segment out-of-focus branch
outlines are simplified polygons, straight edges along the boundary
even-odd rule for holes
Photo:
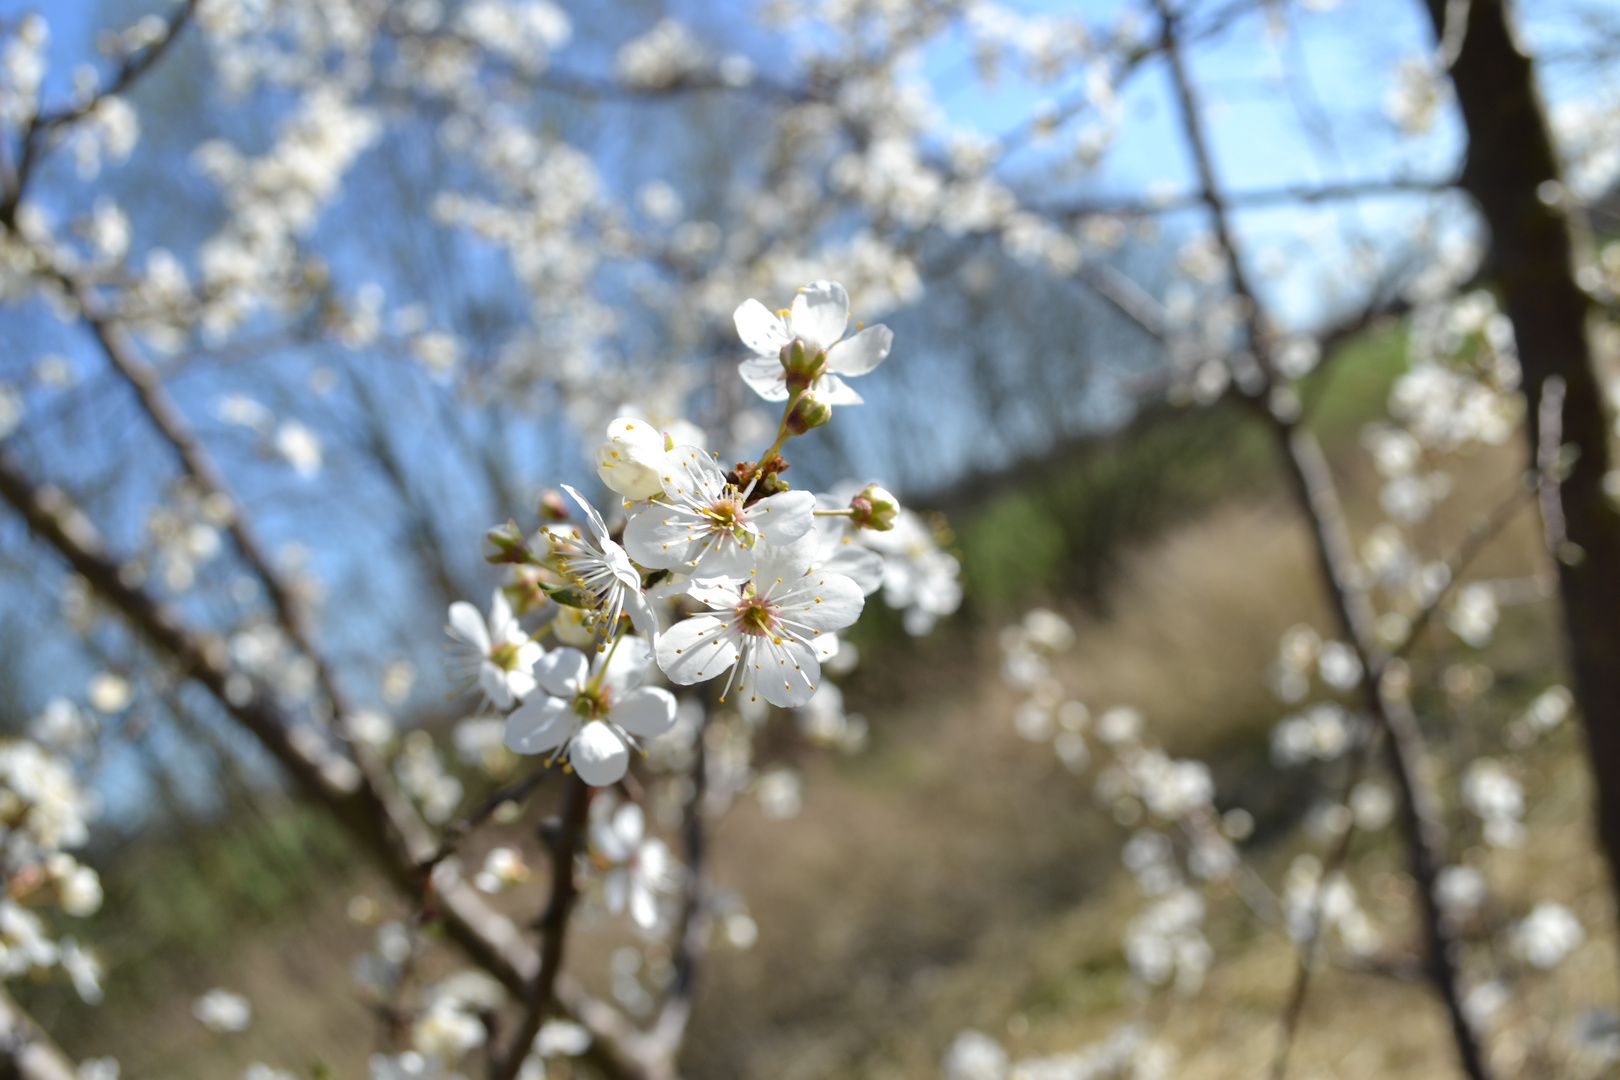
[[[1455,964],[1450,933],[1442,917],[1435,888],[1447,844],[1441,808],[1421,769],[1424,753],[1420,728],[1406,698],[1392,691],[1383,678],[1388,657],[1377,642],[1375,608],[1355,577],[1356,561],[1332,472],[1315,437],[1295,420],[1282,418],[1261,399],[1250,397],[1283,452],[1294,497],[1311,524],[1319,566],[1342,629],[1363,664],[1361,691],[1367,710],[1385,733],[1386,762],[1400,794],[1398,815],[1407,844],[1410,869],[1417,887],[1420,920],[1425,930],[1425,968],[1448,1013],[1454,1042],[1464,1071],[1473,1080],[1486,1080],[1489,1074],[1475,1033],[1464,1012],[1460,979]],[[1155,0],[1166,43],[1165,54],[1187,147],[1192,157],[1216,235],[1224,254],[1233,292],[1243,305],[1248,343],[1264,373],[1271,374],[1266,323],[1239,256],[1228,206],[1221,196],[1193,85],[1177,42],[1177,19],[1167,0]]]
[[[9,993],[0,987],[0,1074],[22,1080],[79,1080],[77,1067]]]
[[[697,971],[705,953],[711,927],[706,874],[708,835],[708,763],[705,740],[709,721],[707,712],[696,734],[691,782],[682,822],[686,865],[685,893],[672,963],[673,977],[666,998],[648,1037],[655,1051],[651,1058],[656,1070],[653,1080],[676,1080],[675,1062],[691,1016]]]
[[[0,447],[0,497],[94,589],[183,674],[201,683],[286,771],[304,794],[324,806],[356,836],[406,894],[419,895],[423,882],[418,866],[433,857],[436,846],[429,832],[380,769],[360,770],[349,758],[333,750],[318,730],[293,723],[264,688],[246,684],[252,691],[244,695],[239,673],[231,671],[223,642],[195,633],[166,605],[141,588],[128,583],[91,522],[60,491],[36,485],[9,453]],[[438,911],[450,936],[477,963],[516,994],[523,996],[542,970],[541,957],[512,922],[487,906],[462,876],[454,859],[438,863],[429,878]],[[647,1073],[640,1062],[618,1048],[605,1033],[582,1017],[595,1036],[589,1058],[614,1080],[633,1080]]]
[[[5,179],[0,197],[0,224],[15,229],[17,211],[29,181],[50,140],[59,130],[88,116],[109,98],[124,93],[143,75],[150,71],[168,51],[194,13],[200,0],[183,0],[179,8],[171,15],[163,32],[141,52],[124,58],[109,85],[78,104],[55,111],[37,113],[23,132],[21,153],[14,173]]]
[[[67,274],[53,271],[53,276],[73,296],[86,323],[112,368],[129,384],[148,419],[175,452],[188,478],[207,496],[225,499],[231,508],[227,528],[234,544],[268,594],[279,624],[297,648],[313,662],[318,683],[339,718],[351,711],[322,654],[317,650],[301,603],[272,565],[254,531],[239,500],[234,497],[224,477],[165,388],[156,369],[141,358],[126,329],[104,309],[93,288]]]
[[[1414,178],[1388,177],[1317,185],[1289,185],[1226,193],[1223,197],[1227,206],[1234,208],[1257,208],[1281,205],[1350,201],[1378,196],[1438,194],[1455,189],[1457,181]],[[1163,199],[1089,199],[1031,208],[1035,212],[1052,219],[1072,219],[1095,215],[1150,216],[1201,207],[1207,203],[1201,191],[1180,193]]]
[[[555,1002],[555,988],[563,960],[569,919],[578,894],[575,872],[575,859],[585,827],[594,790],[575,774],[570,773],[565,782],[560,816],[551,839],[552,882],[547,906],[536,924],[542,935],[539,972],[523,996],[523,1018],[506,1054],[492,1074],[492,1080],[515,1080],[547,1014]]]

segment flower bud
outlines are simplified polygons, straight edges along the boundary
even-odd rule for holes
[[[513,521],[504,524],[491,529],[484,536],[484,560],[493,564],[522,564],[534,562],[534,555],[529,549],[521,532]]]
[[[888,531],[893,528],[900,508],[897,499],[893,494],[876,484],[870,484],[850,500],[851,521],[856,527],[871,529],[875,531]]]
[[[804,391],[795,404],[787,419],[787,429],[794,434],[802,434],[809,430],[826,424],[832,417],[832,407],[821,401],[808,391]]]
[[[567,521],[570,515],[567,504],[564,500],[562,493],[554,489],[546,489],[540,496],[538,509],[541,520],[547,522],[554,522]]]
[[[543,586],[542,571],[534,567],[518,567],[511,581],[501,587],[511,606],[515,615],[520,617],[544,610],[551,604]]]
[[[826,370],[827,351],[813,342],[807,342],[801,338],[796,338],[780,349],[780,359],[785,371],[785,384],[789,391],[808,389]]]
[[[597,448],[596,457],[599,477],[608,488],[631,499],[647,499],[662,494],[662,476],[669,439],[649,422],[635,418],[618,418],[607,429],[608,441]]]

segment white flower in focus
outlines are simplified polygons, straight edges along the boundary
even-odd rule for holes
[[[243,1031],[249,1024],[252,1016],[251,1008],[245,997],[217,987],[194,1001],[192,1007],[193,1015],[210,1030],[220,1033]]]
[[[738,491],[704,450],[694,446],[681,446],[672,451],[661,484],[666,502],[652,504],[629,519],[624,532],[625,546],[638,563],[654,569],[679,569],[694,578],[728,578],[740,580],[747,576],[751,549],[760,541],[779,546],[795,542],[812,530],[815,496],[807,491],[786,491],[748,503],[749,491]]]
[[[855,623],[865,603],[858,585],[845,576],[824,571],[810,571],[819,543],[813,534],[783,548],[761,542],[752,549],[753,563],[741,587],[725,583],[695,583],[688,592],[715,613],[694,615],[674,625],[658,644],[658,663],[671,680],[684,686],[735,672],[726,686],[740,685],[746,697],[763,696],[769,703],[787,708],[805,705],[815,693],[820,677],[820,662],[837,651],[835,632]]]
[[[592,807],[593,815],[588,837],[594,854],[608,865],[603,884],[608,911],[616,914],[628,908],[634,922],[644,930],[653,930],[659,923],[658,899],[660,895],[671,892],[679,882],[681,869],[662,840],[645,837],[645,818],[640,807],[632,803],[616,806],[606,801],[599,801]]]
[[[573,488],[563,484],[565,490],[584,511],[591,536],[587,538],[576,528],[545,526],[541,531],[550,544],[550,554],[558,569],[589,603],[590,611],[583,619],[585,629],[606,639],[615,632],[622,614],[628,614],[635,629],[655,641],[659,632],[657,616],[643,592],[640,574],[632,564],[625,548],[611,539],[602,516]]]
[[[676,699],[664,688],[641,686],[652,656],[651,646],[640,637],[625,637],[598,655],[593,665],[576,649],[564,648],[553,651],[535,669],[543,695],[535,695],[507,719],[505,741],[509,749],[522,754],[540,754],[561,750],[582,779],[596,787],[610,786],[624,776],[628,763],[629,749],[635,737],[652,738],[669,731],[675,722]]]
[[[621,416],[607,427],[607,441],[596,450],[597,475],[608,488],[633,500],[653,498],[663,493],[662,476],[667,469],[665,435],[649,421]]]
[[[767,401],[787,401],[792,391],[808,389],[822,402],[830,406],[860,404],[864,400],[839,377],[864,375],[877,367],[888,354],[894,335],[883,324],[866,328],[844,340],[849,314],[849,298],[842,284],[821,280],[800,289],[788,311],[773,313],[757,300],[746,300],[733,315],[740,338],[756,355],[738,367],[744,381]],[[792,358],[795,352],[801,353],[799,361]]]
[[[509,709],[535,689],[534,664],[544,656],[544,649],[522,630],[503,591],[498,588],[493,592],[488,623],[472,604],[460,600],[450,605],[446,630],[453,643],[452,671],[456,677],[474,679],[490,705],[501,710]]]
[[[1582,944],[1585,939],[1584,929],[1574,915],[1564,906],[1551,902],[1542,902],[1515,929],[1513,934],[1515,949],[1527,962],[1538,968],[1549,969],[1555,966]]]

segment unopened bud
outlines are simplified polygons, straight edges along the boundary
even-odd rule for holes
[[[832,417],[832,407],[815,397],[812,393],[804,391],[795,404],[787,419],[787,429],[794,434],[802,434],[809,430],[826,424]]]
[[[538,511],[542,521],[551,522],[566,521],[569,517],[569,510],[561,492],[554,489],[547,489],[540,495]]]
[[[542,611],[551,604],[542,584],[541,570],[531,567],[519,567],[515,572],[512,580],[501,588],[511,606],[515,615],[521,617],[537,611]]]
[[[801,338],[796,338],[780,349],[780,359],[785,371],[785,384],[789,391],[808,389],[826,371],[827,357],[826,350],[813,342],[807,342]]]
[[[850,504],[852,523],[860,528],[867,528],[876,531],[888,531],[893,528],[900,508],[896,496],[876,484],[870,484],[853,497]]]
[[[509,521],[504,524],[491,529],[484,536],[484,557],[486,561],[495,564],[518,564],[533,563],[534,557],[515,522]]]

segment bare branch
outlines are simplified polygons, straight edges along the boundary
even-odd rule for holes
[[[0,1072],[20,1080],[78,1080],[78,1068],[8,992],[0,987]]]
[[[164,32],[141,52],[124,58],[111,83],[105,88],[79,104],[50,112],[36,114],[23,133],[22,150],[14,174],[6,179],[4,193],[0,197],[0,224],[15,230],[17,210],[33,173],[52,137],[60,130],[90,115],[109,98],[125,93],[142,76],[152,69],[168,51],[194,13],[200,0],[185,0],[170,18]]]
[[[1463,1010],[1459,974],[1455,966],[1450,932],[1441,916],[1434,886],[1445,857],[1446,837],[1439,801],[1422,774],[1422,735],[1407,699],[1390,691],[1383,678],[1387,659],[1377,640],[1375,610],[1356,580],[1354,554],[1332,473],[1315,437],[1295,421],[1280,417],[1258,397],[1250,397],[1257,413],[1268,424],[1285,458],[1295,499],[1311,523],[1319,566],[1342,629],[1362,661],[1361,693],[1367,710],[1385,731],[1386,762],[1399,790],[1399,818],[1408,848],[1409,866],[1417,887],[1420,919],[1425,931],[1425,968],[1447,1011],[1460,1063],[1471,1080],[1486,1080],[1489,1074],[1476,1036]],[[1166,43],[1165,55],[1180,112],[1183,131],[1227,266],[1233,292],[1244,305],[1249,345],[1264,372],[1270,377],[1267,327],[1238,253],[1227,204],[1220,194],[1192,83],[1177,41],[1177,20],[1167,0],[1155,0]]]

